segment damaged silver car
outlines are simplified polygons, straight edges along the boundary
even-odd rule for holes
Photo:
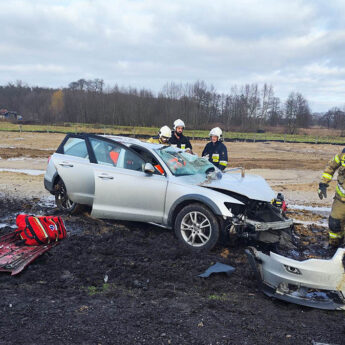
[[[250,246],[246,251],[248,258],[263,291],[267,296],[276,298],[284,301],[321,309],[336,310],[345,310],[345,248],[338,248],[334,255],[329,259],[316,259],[314,258],[300,261],[280,255],[272,251],[264,251]]]
[[[89,206],[92,210],[91,215],[98,218],[138,221],[154,223],[162,227],[173,229],[177,237],[185,247],[195,251],[211,250],[219,239],[232,234],[243,237],[269,241],[273,232],[275,237],[289,231],[292,225],[292,220],[285,217],[282,211],[270,203],[276,196],[263,177],[230,171],[223,173],[215,167],[205,158],[201,158],[174,147],[146,143],[132,138],[86,134],[74,135],[70,134],[63,141],[55,153],[51,156],[44,179],[45,186],[55,197],[57,206],[63,210],[74,212],[82,205]]]

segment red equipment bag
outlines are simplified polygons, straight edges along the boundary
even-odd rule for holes
[[[38,216],[38,217],[30,215],[21,214],[17,216],[16,221],[18,228],[16,231],[20,238],[25,241],[25,244],[30,245],[36,245],[47,244],[56,241],[60,240],[66,237],[66,229],[61,217],[57,216]]]

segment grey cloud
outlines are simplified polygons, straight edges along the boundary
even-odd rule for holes
[[[339,102],[345,91],[343,64],[345,53],[345,29],[341,14],[345,9],[345,5],[339,0],[327,5],[322,1],[237,1],[220,0],[213,2],[204,0],[174,1],[149,0],[143,1],[42,1],[23,1],[0,2],[0,19],[2,26],[0,37],[0,70],[2,83],[20,79],[30,84],[59,87],[79,78],[103,78],[106,83],[150,88],[158,91],[166,81],[189,82],[202,79],[209,83],[213,83],[218,90],[227,92],[234,83],[272,82],[278,96],[285,97],[289,91],[299,91],[312,98],[312,103],[325,109],[334,102]]]

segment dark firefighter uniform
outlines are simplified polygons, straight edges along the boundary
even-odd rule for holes
[[[179,148],[184,149],[190,148],[188,149],[192,150],[192,146],[188,138],[183,135],[182,133],[178,135],[177,134],[174,130],[172,133],[171,139],[170,137],[169,142],[171,145],[175,145]]]
[[[345,148],[341,153],[334,156],[334,158],[330,160],[324,171],[322,175],[321,181],[319,185],[319,190],[318,192],[321,199],[327,196],[326,189],[331,181],[336,170],[338,170],[338,174],[336,191],[329,220],[329,243],[332,245],[337,246],[342,244],[344,240],[345,212]]]
[[[205,147],[202,153],[202,156],[209,156],[209,161],[215,165],[215,166],[221,170],[223,170],[226,168],[228,160],[227,148],[226,147],[222,142],[218,140],[217,142],[213,143],[214,142],[209,142]]]

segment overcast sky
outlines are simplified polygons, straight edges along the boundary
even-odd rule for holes
[[[213,84],[218,92],[228,92],[234,84],[241,85],[246,83],[273,84],[276,96],[284,100],[291,91],[301,92],[309,101],[312,111],[324,111],[333,106],[344,107],[345,100],[345,1],[291,0],[183,0],[131,0],[127,1],[95,0],[21,0],[0,0],[0,85],[20,80],[32,86],[65,87],[72,81],[82,78],[89,79],[100,78],[108,85],[131,86],[159,91],[166,82],[194,82],[202,79],[208,84]]]

